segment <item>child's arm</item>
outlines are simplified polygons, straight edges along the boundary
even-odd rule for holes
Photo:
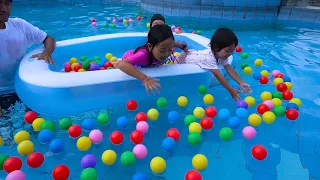
[[[55,66],[55,64],[52,58],[52,56],[51,56],[55,48],[56,43],[55,39],[48,35],[47,35],[44,41],[43,42],[45,48],[43,52],[38,54],[32,55],[32,58],[37,58],[39,60],[43,59],[44,60]]]
[[[188,46],[186,44],[180,43],[175,41],[174,43],[174,47],[181,49],[185,52],[188,52]]]
[[[239,84],[242,90],[243,90],[247,93],[251,93],[252,89],[251,91],[250,85],[249,85],[242,80],[242,79],[236,71],[228,64],[224,66],[225,69],[231,78]]]

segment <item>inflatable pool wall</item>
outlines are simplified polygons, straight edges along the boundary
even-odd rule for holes
[[[38,61],[29,57],[34,54],[39,53],[43,51],[43,46],[35,49],[27,54],[21,61],[17,74],[15,84],[16,91],[20,99],[30,108],[39,113],[48,115],[63,116],[76,114],[106,108],[118,104],[125,104],[129,99],[142,100],[157,98],[158,96],[146,95],[145,88],[140,81],[129,76],[117,69],[94,71],[79,73],[69,73],[61,72],[64,62],[68,61],[72,57],[77,57],[78,59],[82,56],[92,57],[97,56],[104,58],[106,53],[111,53],[118,58],[122,56],[125,51],[135,48],[146,43],[146,33],[121,33],[117,34],[110,34],[67,40],[58,42],[53,57],[57,65],[56,67],[49,65],[43,61]],[[168,98],[176,98],[181,95],[187,95],[191,89],[201,85],[205,85],[209,86],[218,82],[212,80],[212,73],[202,69],[196,65],[188,64],[175,64],[173,65],[167,65],[157,68],[148,69],[148,67],[140,70],[151,77],[160,78],[160,82],[162,86],[161,95]],[[186,41],[191,49],[199,50],[208,48],[209,39],[198,35],[185,33],[180,35],[175,35],[176,41]]]

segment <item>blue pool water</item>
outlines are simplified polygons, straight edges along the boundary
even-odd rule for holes
[[[95,117],[101,112],[107,112],[110,116],[111,121],[107,126],[99,127],[104,133],[104,141],[99,145],[92,145],[89,152],[79,152],[76,147],[76,140],[69,138],[67,132],[57,131],[55,136],[64,140],[66,147],[62,154],[54,155],[50,153],[47,145],[40,144],[37,138],[37,133],[33,132],[32,128],[22,122],[23,106],[18,105],[9,120],[1,120],[0,133],[9,145],[11,136],[22,128],[30,131],[32,141],[35,145],[35,151],[44,153],[46,160],[42,167],[35,169],[29,168],[25,162],[26,157],[21,157],[16,151],[16,146],[0,146],[0,152],[13,156],[20,156],[23,161],[22,171],[26,174],[28,179],[51,179],[51,172],[54,167],[60,164],[66,164],[70,169],[71,173],[69,179],[78,179],[82,170],[80,163],[81,157],[88,153],[96,154],[97,162],[98,179],[130,179],[137,170],[146,173],[150,179],[183,179],[185,173],[192,168],[191,160],[194,155],[198,153],[204,154],[208,160],[208,167],[201,173],[204,179],[215,179],[224,180],[243,179],[266,180],[289,180],[320,179],[320,125],[319,110],[320,102],[319,83],[320,31],[300,28],[283,27],[275,29],[261,29],[257,31],[239,29],[234,27],[235,31],[244,50],[248,52],[250,57],[246,60],[242,60],[239,55],[235,53],[235,60],[239,63],[246,62],[253,67],[253,61],[257,58],[263,59],[264,64],[272,69],[278,69],[292,79],[294,96],[300,98],[303,103],[298,120],[293,122],[283,118],[279,118],[271,125],[263,124],[256,128],[258,136],[252,140],[244,140],[241,134],[241,129],[248,124],[246,120],[241,121],[241,127],[235,130],[233,139],[226,143],[219,138],[219,130],[228,124],[216,118],[214,120],[215,125],[211,131],[202,134],[202,144],[191,148],[187,141],[188,130],[182,121],[185,116],[192,113],[193,108],[197,106],[203,106],[201,95],[197,94],[197,86],[190,90],[190,94],[181,94],[174,92],[177,96],[184,95],[188,97],[190,102],[187,108],[177,108],[176,99],[168,99],[168,106],[164,109],[159,109],[160,115],[158,120],[150,123],[150,128],[145,137],[144,143],[148,149],[148,156],[143,160],[138,160],[135,165],[129,168],[123,167],[120,162],[120,156],[123,151],[132,151],[133,145],[129,139],[130,132],[135,129],[134,113],[157,107],[155,101],[138,102],[140,107],[134,112],[128,112],[124,105],[86,113],[71,117],[74,123],[80,124],[82,120],[88,117]],[[104,28],[105,18],[114,16],[133,17],[137,11],[138,7],[110,3],[106,5],[61,5],[35,4],[31,6],[14,5],[12,16],[18,16],[43,29],[58,40],[108,33],[146,31],[147,19],[128,27]],[[214,106],[218,109],[227,108],[234,115],[236,107],[226,90],[219,86],[208,90],[215,98]],[[117,147],[112,145],[108,139],[111,132],[117,129],[115,120],[121,116],[127,116],[130,122],[128,129],[124,130],[125,140],[123,144]],[[177,127],[181,133],[181,137],[174,151],[171,155],[163,151],[160,145],[170,127]],[[276,88],[272,85],[261,85],[249,75],[245,75],[238,65],[238,71],[241,75],[252,87],[254,96],[257,100],[256,104],[261,103],[259,96],[261,92],[266,91],[274,92]],[[164,173],[156,175],[150,171],[149,162],[155,156],[162,156],[166,161],[167,167]],[[251,147],[256,144],[262,144],[268,151],[268,157],[262,161],[254,160],[251,155]],[[109,167],[101,163],[101,154],[108,149],[112,149],[117,152],[118,158],[115,164]],[[180,113],[180,121],[172,124],[168,123],[167,113],[173,109]],[[191,24],[184,23],[183,28],[187,31],[199,29]],[[202,29],[203,35],[210,37],[215,29]],[[90,18],[96,18],[98,23],[97,29],[91,26]],[[168,23],[176,24],[180,22],[175,19],[167,19]],[[0,170],[0,179],[4,179],[7,173]],[[53,117],[45,117],[45,119],[59,121]],[[248,112],[254,113],[255,108],[251,107]]]

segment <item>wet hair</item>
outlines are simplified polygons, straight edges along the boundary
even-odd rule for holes
[[[152,49],[157,45],[165,40],[170,38],[174,40],[174,37],[171,28],[166,24],[162,24],[164,25],[156,25],[149,31],[148,35],[148,39],[146,44],[137,48],[134,52],[135,53],[139,51],[137,50],[143,49],[147,49],[149,52],[149,64],[150,66],[153,62],[154,57],[152,53]],[[152,46],[152,47],[151,51],[148,50],[148,46],[149,42]]]
[[[234,44],[236,47],[238,44],[238,39],[234,32],[231,30],[227,28],[221,28],[216,30],[212,37],[209,45],[210,45],[212,52],[218,52],[225,48]]]
[[[150,30],[152,27],[152,25],[154,21],[159,20],[163,21],[165,24],[165,18],[160,14],[155,14],[151,17],[150,24]]]

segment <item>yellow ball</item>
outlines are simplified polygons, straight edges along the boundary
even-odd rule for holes
[[[0,146],[2,146],[3,142],[3,138],[0,136]]]
[[[247,75],[250,74],[252,74],[252,68],[247,66],[248,67],[245,67],[243,71],[245,75],[246,73]]]
[[[147,23],[146,27],[147,25],[147,28],[150,28],[150,23]]]
[[[113,56],[111,53],[107,53],[105,56],[106,59],[110,60]]]
[[[104,151],[101,157],[103,163],[107,165],[111,165],[114,164],[117,158],[117,153],[116,155],[115,151],[111,150],[108,150]]]
[[[155,157],[151,160],[150,165],[151,170],[155,173],[160,173],[164,172],[164,171],[166,168],[166,164],[165,160],[161,157],[157,156],[158,157]]]
[[[85,72],[86,70],[82,68],[77,71],[79,72]]]
[[[24,156],[28,155],[34,151],[34,144],[29,140],[26,140],[22,141],[22,142],[18,144],[17,149],[18,153],[23,156]]]
[[[147,113],[148,118],[151,120],[157,120],[159,116],[159,113],[157,109],[151,108],[153,109],[150,109]]]
[[[255,104],[255,98],[251,96],[247,96],[244,100],[246,101],[249,107],[256,105]]]
[[[90,141],[89,137],[84,136],[80,137],[77,141],[77,147],[79,151],[86,151],[90,149],[91,145],[91,139]]]
[[[256,59],[254,62],[255,65],[257,66],[261,66],[263,63],[264,62],[260,59]]]
[[[117,62],[119,60],[115,57],[112,57],[112,59],[111,57],[109,61],[112,62]]]
[[[268,112],[263,113],[262,118],[265,123],[270,124],[271,124],[275,121],[276,117],[274,113],[270,111],[266,111]]]
[[[193,110],[193,114],[196,118],[200,119],[204,117],[205,115],[205,110],[201,107],[197,107]]]
[[[273,84],[276,86],[279,84],[284,82],[282,78],[276,78],[273,80]]]
[[[208,161],[206,157],[207,156],[205,156],[202,154],[199,154],[195,155],[192,159],[192,164],[195,169],[199,170],[203,170],[207,167],[208,163]]]
[[[123,21],[124,24],[127,24],[128,22],[125,18]]]
[[[286,85],[288,90],[292,90],[293,86],[291,82],[285,82]]]
[[[189,126],[189,132],[192,133],[192,132],[201,133],[202,129],[201,125],[197,122],[192,122]]]
[[[261,93],[260,96],[261,100],[265,101],[266,100],[271,100],[272,98],[272,94],[269,92],[265,91]]]
[[[259,126],[260,125],[262,121],[261,117],[257,114],[253,113],[255,114],[251,114],[248,118],[248,123],[252,126]]]
[[[263,70],[259,73],[263,76],[268,77],[269,73],[267,70]]]
[[[213,104],[214,100],[214,97],[210,94],[206,94],[203,98],[203,99],[204,104],[211,105],[209,104]]]
[[[282,104],[282,100],[278,98],[273,98],[272,101],[275,107],[277,106],[281,106]]]
[[[177,103],[179,107],[183,107],[187,106],[188,102],[188,101],[187,97],[183,96],[181,96],[177,99]]]
[[[174,55],[176,57],[180,54],[177,52],[175,52]]]
[[[41,125],[46,121],[42,118],[38,118],[36,119],[32,122],[32,126],[35,131],[40,131],[41,129]]]
[[[78,63],[75,63],[71,64],[71,69],[74,70],[74,68],[77,64],[78,66]]]
[[[23,130],[22,130],[18,132],[17,132],[14,137],[14,141],[16,142],[16,144],[22,143],[21,142],[26,140],[30,140],[30,135],[27,131]]]
[[[300,99],[298,98],[294,98],[289,101],[291,103],[296,103],[294,104],[298,105],[299,109],[302,105],[302,103]]]
[[[73,56],[70,60],[70,63],[71,65],[75,63],[78,63],[78,59],[74,57]]]

